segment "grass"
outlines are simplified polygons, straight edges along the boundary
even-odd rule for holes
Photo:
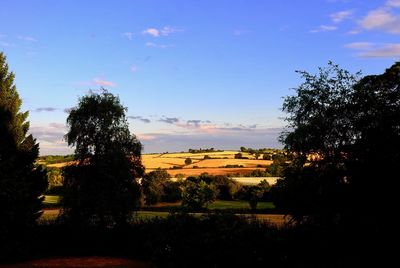
[[[250,209],[249,203],[246,201],[232,201],[216,200],[216,201],[209,205],[208,208],[212,210],[215,209]],[[258,210],[267,209],[271,209],[275,208],[274,204],[271,202],[258,202],[257,208]]]
[[[58,205],[60,202],[60,196],[58,195],[45,195],[45,199],[44,199],[43,203],[45,206],[48,205]]]

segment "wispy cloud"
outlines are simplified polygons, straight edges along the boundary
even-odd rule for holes
[[[53,112],[58,110],[57,108],[51,107],[42,107],[38,108],[32,111],[37,112]]]
[[[337,26],[331,25],[322,25],[310,31],[310,33],[314,33],[325,32],[334,31],[338,29]]]
[[[167,48],[174,47],[174,45],[168,44],[170,45],[162,44],[158,44],[151,42],[146,42],[145,45],[147,47],[160,48],[164,48],[162,49]]]
[[[367,30],[382,30],[386,32],[398,34],[400,33],[400,17],[391,13],[391,12],[385,9],[377,9],[379,10],[374,10],[368,13],[368,14],[360,23],[361,27]]]
[[[206,132],[184,133],[177,132],[173,133],[142,133],[137,135],[144,145],[145,152],[176,151],[185,151],[189,148],[207,148],[212,147],[220,149],[238,149],[242,146],[256,148],[267,147],[279,148],[283,146],[278,142],[278,138],[283,129],[281,128],[267,128],[257,129],[253,131],[246,131],[234,129],[226,129],[215,135]]]
[[[334,23],[340,23],[345,20],[351,18],[353,14],[353,11],[351,10],[343,10],[345,11],[341,11],[331,14],[330,17]]]
[[[180,29],[168,26],[164,26],[164,27],[159,29],[155,28],[148,28],[142,31],[142,34],[147,35],[154,36],[152,37],[168,36],[176,32],[181,32],[182,30]]]
[[[72,153],[73,149],[68,147],[68,146],[64,139],[64,135],[66,134],[67,130],[66,126],[63,124],[54,122],[46,125],[31,125],[29,132],[36,138],[40,145],[40,155],[55,154],[63,154]]]
[[[99,86],[110,87],[115,87],[116,85],[116,83],[109,81],[99,78],[94,78],[93,81],[94,84]]]
[[[126,33],[122,33],[122,37],[123,36],[128,39],[131,40],[133,39],[134,34],[131,32],[124,32]]]
[[[368,50],[373,48],[374,44],[370,42],[354,42],[352,43],[346,44],[345,47],[347,48],[359,50]]]
[[[358,57],[365,58],[396,58],[400,57],[400,43],[391,43],[377,44],[366,42],[357,42],[355,43],[351,43],[344,46],[347,48],[354,49],[358,51],[359,52],[355,55]]]
[[[386,5],[392,7],[400,7],[400,0],[391,0],[387,1]]]
[[[133,65],[130,67],[130,71],[133,73],[137,72],[138,69],[137,66]]]
[[[20,35],[16,37],[18,38],[18,39],[31,42],[37,42],[37,39],[36,39],[31,36],[24,36]]]
[[[150,123],[151,121],[150,119],[142,117],[143,116],[128,116],[129,119],[138,120],[144,123]]]
[[[161,118],[157,121],[169,124],[174,124],[179,122],[179,119],[175,117],[165,117]]]
[[[4,41],[0,41],[0,46],[7,47],[8,47],[12,46],[12,44],[8,42]]]
[[[359,25],[362,29],[367,30],[383,31],[389,33],[396,34],[400,34],[400,15],[394,12],[395,8],[400,8],[400,0],[389,0],[382,6],[376,9],[369,11],[365,17],[360,20]]]

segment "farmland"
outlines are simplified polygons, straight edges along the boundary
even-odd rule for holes
[[[164,169],[173,177],[177,176],[179,174],[184,177],[193,176],[197,176],[203,173],[207,173],[211,175],[248,175],[255,169],[263,170],[267,167],[272,164],[273,160],[264,160],[260,157],[256,159],[255,155],[246,152],[242,152],[242,159],[236,159],[235,156],[239,151],[228,150],[230,151],[221,151],[198,153],[191,153],[187,152],[173,153],[145,154],[142,155],[142,162],[146,169],[146,173],[159,168]],[[52,168],[61,168],[74,162],[70,161],[65,161],[66,158],[61,157],[59,162],[53,159],[49,163],[44,158],[39,161],[38,164],[42,164]],[[185,159],[191,158],[191,164],[185,164]]]

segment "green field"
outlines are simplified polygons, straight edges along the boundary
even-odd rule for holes
[[[60,196],[56,195],[45,195],[45,198],[43,202],[44,206],[50,206],[48,205],[52,206],[59,205],[60,201]]]

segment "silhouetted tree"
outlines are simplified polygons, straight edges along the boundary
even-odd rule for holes
[[[14,73],[8,71],[5,54],[0,53],[0,220],[0,240],[2,240],[2,236],[6,234],[13,236],[17,232],[22,232],[25,227],[32,226],[41,214],[42,199],[41,195],[47,189],[47,179],[45,171],[40,166],[35,168],[35,162],[38,157],[39,151],[39,147],[32,135],[27,135],[29,128],[29,122],[27,122],[28,112],[20,112],[22,102],[18,94],[14,81]]]
[[[383,74],[367,76],[359,80],[359,73],[353,75],[330,62],[327,69],[320,68],[318,75],[312,75],[306,72],[300,72],[305,81],[296,90],[297,95],[286,98],[282,109],[290,114],[287,120],[292,130],[283,134],[282,140],[288,150],[295,153],[296,157],[290,168],[286,170],[283,180],[279,180],[273,190],[277,207],[285,210],[300,221],[306,219],[325,224],[352,222],[359,226],[373,225],[373,230],[382,229],[387,222],[383,218],[394,210],[394,179],[392,174],[396,173],[396,167],[399,162],[400,134],[400,63],[396,63]],[[311,153],[319,156],[306,165],[306,159]],[[374,196],[374,202],[370,201]]]
[[[125,224],[129,214],[137,206],[140,195],[140,190],[137,179],[143,175],[144,168],[141,162],[141,154],[142,146],[135,136],[130,134],[125,115],[127,109],[120,104],[119,98],[104,90],[101,94],[91,94],[80,98],[78,106],[72,109],[67,119],[69,130],[65,137],[69,145],[75,146],[75,158],[78,164],[65,167],[63,171],[64,175],[65,196],[62,200],[63,209],[62,214],[65,218],[82,225],[90,225],[109,226]]]

